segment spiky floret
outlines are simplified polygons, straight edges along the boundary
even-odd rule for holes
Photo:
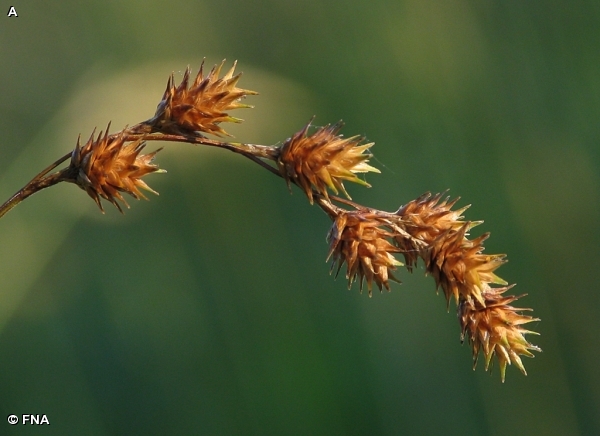
[[[482,254],[484,248],[482,244],[484,240],[488,238],[490,234],[485,234],[473,240],[466,239],[467,231],[471,223],[467,222],[457,231],[448,230],[436,238],[431,244],[429,249],[422,254],[427,270],[434,276],[436,283],[444,292],[448,303],[452,296],[458,304],[460,296],[467,299],[476,298],[481,304],[485,304],[483,293],[486,289],[485,284],[491,283],[504,285],[508,284],[492,272],[503,264],[505,255],[488,255]]]
[[[87,192],[90,197],[94,200],[102,212],[104,212],[100,199],[102,197],[114,205],[119,211],[123,212],[118,200],[129,206],[121,194],[122,191],[137,199],[146,198],[139,189],[143,189],[158,195],[158,193],[151,189],[141,178],[146,175],[155,172],[166,172],[151,162],[160,149],[148,154],[140,155],[145,146],[143,138],[128,142],[124,139],[125,129],[115,136],[108,136],[109,124],[105,133],[100,132],[94,139],[95,129],[85,144],[81,146],[79,137],[71,158],[69,172],[74,175],[71,181]]]
[[[448,305],[452,297],[458,303],[458,315],[463,338],[467,336],[471,344],[475,364],[480,350],[485,354],[487,370],[492,356],[497,355],[503,382],[507,364],[515,363],[524,374],[524,367],[518,355],[533,357],[531,351],[541,351],[538,347],[531,344],[524,338],[525,334],[533,333],[519,326],[539,319],[522,315],[517,312],[531,309],[516,309],[508,304],[521,297],[501,295],[512,287],[493,272],[506,261],[503,254],[485,255],[483,243],[489,236],[488,232],[474,239],[468,239],[468,231],[480,222],[463,221],[461,215],[468,206],[457,210],[452,210],[458,199],[451,201],[447,198],[442,201],[443,193],[432,196],[428,193],[398,209],[396,225],[404,230],[406,234],[397,232],[394,237],[395,244],[402,251],[409,269],[415,266],[418,257],[423,258],[427,272],[435,278],[437,286],[443,289]],[[504,285],[495,288],[490,285]]]
[[[201,132],[213,134],[219,136],[231,136],[219,124],[223,122],[233,122],[238,123],[244,120],[230,116],[227,111],[240,108],[251,108],[252,106],[240,103],[241,99],[248,95],[256,95],[257,92],[236,87],[242,73],[234,74],[237,61],[223,77],[219,78],[220,73],[225,61],[224,59],[220,65],[215,65],[205,77],[203,72],[204,60],[202,63],[199,72],[191,85],[189,85],[191,71],[188,67],[179,86],[175,86],[175,82],[173,74],[169,78],[165,92],[154,117],[150,122],[155,131],[177,134],[195,132]]]
[[[361,293],[363,288],[363,281],[366,281],[369,295],[372,296],[372,282],[375,282],[380,290],[384,287],[389,291],[389,280],[398,281],[391,272],[403,264],[394,258],[393,253],[400,251],[388,240],[394,235],[384,227],[390,223],[376,214],[359,211],[339,212],[327,236],[330,247],[327,261],[333,256],[331,271],[337,266],[336,277],[345,262],[347,266],[348,289],[357,278],[359,280]]]
[[[401,224],[413,238],[404,238],[399,234],[395,242],[402,248],[408,270],[412,270],[421,254],[420,249],[428,247],[430,242],[449,230],[458,230],[464,223],[461,215],[469,206],[456,210],[451,209],[460,198],[450,201],[446,200],[441,201],[443,194],[437,194],[433,196],[427,193],[401,207],[396,213],[402,219]],[[415,245],[415,241],[422,241],[426,244]]]
[[[539,334],[526,329],[521,326],[534,321],[539,321],[539,318],[523,315],[519,312],[532,310],[513,307],[509,304],[521,297],[514,296],[503,296],[502,294],[513,286],[498,288],[489,288],[485,294],[485,306],[477,301],[468,301],[461,298],[458,308],[458,315],[462,330],[461,341],[467,336],[472,349],[475,370],[480,349],[485,359],[485,367],[487,371],[494,354],[498,359],[502,382],[504,382],[506,366],[514,363],[525,376],[527,373],[519,355],[534,357],[531,351],[541,352],[540,348],[530,343],[525,339],[525,334]]]
[[[337,194],[339,189],[350,198],[343,184],[344,180],[370,187],[368,183],[357,177],[356,173],[381,172],[367,163],[372,156],[368,151],[373,143],[361,144],[365,137],[357,136],[346,138],[338,134],[343,125],[341,121],[333,125],[327,125],[318,129],[312,134],[308,136],[308,131],[311,125],[312,119],[305,127],[290,138],[279,148],[279,155],[277,161],[280,172],[289,185],[291,181],[297,184],[307,195],[312,205],[313,201],[313,189],[320,194],[328,198],[327,188]]]
[[[475,298],[483,304],[483,283],[508,284],[492,272],[504,263],[504,255],[483,255],[483,242],[489,237],[487,233],[473,240],[467,238],[469,230],[482,222],[462,221],[462,214],[469,206],[456,210],[451,210],[458,200],[442,199],[443,193],[432,196],[428,193],[412,201],[398,210],[395,214],[401,217],[400,222],[412,238],[406,238],[399,234],[395,239],[397,244],[403,250],[407,265],[411,268],[415,265],[418,256],[424,260],[427,271],[434,276],[437,285],[443,289],[448,305],[452,296],[458,304],[460,294],[468,299]],[[417,247],[414,240],[425,242]]]

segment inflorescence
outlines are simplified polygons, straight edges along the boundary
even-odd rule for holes
[[[356,174],[380,171],[368,164],[372,143],[366,143],[363,136],[344,137],[340,133],[342,122],[322,127],[309,134],[312,120],[278,147],[218,141],[207,138],[205,133],[221,137],[231,136],[220,125],[225,122],[243,122],[229,114],[230,110],[253,107],[240,102],[257,92],[236,87],[242,73],[234,75],[235,65],[219,78],[224,61],[204,76],[202,65],[191,85],[189,66],[177,87],[172,74],[154,117],[109,135],[109,126],[97,135],[93,132],[83,147],[78,139],[74,149],[46,168],[0,207],[0,217],[32,194],[60,182],[73,183],[85,191],[104,213],[102,199],[111,203],[123,213],[122,204],[129,208],[123,194],[146,199],[141,190],[155,193],[142,178],[151,173],[165,173],[153,161],[160,148],[148,154],[141,154],[148,141],[174,141],[224,148],[244,156],[285,180],[288,186],[297,185],[312,204],[316,203],[333,221],[327,236],[332,271],[337,275],[345,264],[349,289],[356,280],[362,293],[364,283],[371,297],[374,282],[378,289],[390,291],[390,281],[400,282],[394,275],[398,267],[405,266],[410,272],[422,259],[427,273],[434,277],[437,287],[443,291],[448,305],[455,300],[462,341],[467,340],[471,344],[474,369],[481,352],[487,371],[495,355],[503,382],[507,365],[514,364],[526,375],[520,356],[533,357],[532,351],[542,351],[527,341],[525,335],[536,334],[522,326],[540,319],[522,314],[532,309],[517,308],[510,305],[522,296],[504,295],[512,286],[496,275],[495,270],[506,262],[505,255],[485,255],[483,243],[489,236],[488,232],[470,240],[468,232],[482,221],[464,221],[462,214],[469,206],[453,209],[459,198],[451,201],[442,194],[426,194],[402,206],[395,212],[386,212],[366,207],[351,201],[343,182],[351,182],[370,187]],[[70,164],[62,170],[50,173],[68,159]],[[405,263],[397,259],[401,254]],[[337,197],[340,192],[347,198]]]

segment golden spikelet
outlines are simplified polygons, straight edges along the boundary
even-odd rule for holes
[[[433,196],[429,193],[427,193],[408,203],[399,209],[396,214],[402,217],[402,225],[413,238],[403,238],[401,234],[397,236],[396,241],[399,247],[403,248],[403,254],[405,258],[407,267],[410,271],[415,266],[420,254],[420,247],[426,247],[441,234],[450,229],[457,230],[463,225],[464,221],[459,221],[462,218],[461,213],[470,206],[466,206],[456,211],[450,210],[459,199],[459,197],[451,201],[445,200],[440,202],[443,193],[437,194]],[[415,245],[415,241],[422,241],[426,243],[419,246]]]
[[[442,288],[448,305],[453,296],[459,307],[458,315],[462,331],[462,340],[466,334],[471,344],[475,363],[480,349],[485,356],[487,370],[493,355],[497,356],[503,382],[507,364],[514,363],[525,374],[524,367],[518,355],[533,356],[530,350],[541,351],[538,347],[531,344],[524,338],[524,334],[533,333],[518,326],[538,319],[516,313],[527,309],[516,309],[508,304],[520,297],[501,295],[512,287],[493,272],[506,261],[503,254],[485,255],[483,243],[489,236],[489,232],[471,240],[467,238],[469,229],[482,222],[462,221],[461,215],[468,206],[457,210],[451,210],[458,200],[442,199],[443,194],[431,195],[425,194],[396,211],[398,218],[396,224],[408,234],[396,233],[394,239],[397,247],[403,251],[409,269],[415,265],[418,257],[423,258],[427,272],[433,276],[438,287]],[[504,287],[493,288],[493,283]]]
[[[423,255],[427,271],[433,275],[438,286],[442,288],[448,303],[452,296],[458,304],[459,295],[467,299],[476,298],[481,304],[485,304],[483,293],[486,289],[484,284],[491,283],[504,285],[508,284],[492,272],[505,262],[504,255],[487,255],[481,254],[484,249],[482,242],[490,236],[485,234],[473,240],[466,239],[467,231],[471,223],[467,222],[458,231],[448,230],[439,236],[432,242],[430,247]]]
[[[389,280],[400,282],[393,276],[392,271],[403,264],[394,258],[393,254],[400,250],[387,240],[394,235],[384,228],[389,222],[375,214],[358,211],[342,212],[336,217],[327,237],[330,247],[327,261],[333,256],[331,271],[337,266],[336,277],[345,262],[347,265],[348,289],[358,277],[361,293],[363,288],[363,281],[366,280],[369,296],[372,297],[372,282],[374,281],[380,290],[384,287],[389,291]]]
[[[489,369],[491,360],[495,354],[498,360],[502,383],[505,379],[506,366],[514,363],[524,375],[528,375],[519,355],[534,357],[531,351],[541,352],[540,348],[528,342],[525,338],[526,334],[539,334],[525,329],[520,326],[540,319],[524,315],[517,312],[530,310],[532,309],[514,308],[509,304],[521,297],[513,296],[505,296],[501,295],[513,286],[493,289],[489,288],[485,294],[485,306],[476,301],[469,301],[461,299],[458,309],[458,315],[462,330],[461,341],[466,336],[471,344],[475,369],[480,349],[485,357],[485,370]]]
[[[464,222],[461,215],[469,206],[456,210],[451,209],[459,199],[441,201],[443,194],[432,196],[428,193],[412,201],[398,210],[396,214],[401,217],[401,223],[412,238],[405,238],[398,234],[395,239],[398,246],[403,249],[407,265],[411,268],[416,264],[417,256],[424,260],[427,271],[434,276],[436,283],[444,292],[448,304],[452,296],[458,304],[459,295],[469,298],[473,297],[482,302],[482,283],[489,282],[506,285],[504,281],[492,273],[504,262],[504,255],[481,255],[484,248],[482,243],[490,234],[485,234],[473,240],[466,239],[469,230],[482,222]],[[415,246],[414,240],[423,241],[423,245]]]
[[[141,178],[146,175],[155,172],[161,173],[166,171],[159,169],[157,165],[150,163],[161,148],[149,154],[139,155],[145,146],[143,138],[128,142],[124,141],[125,129],[115,136],[108,136],[109,124],[105,133],[100,132],[94,139],[94,131],[85,145],[81,146],[79,137],[71,158],[69,173],[73,174],[73,179],[68,181],[75,183],[84,190],[96,203],[102,212],[104,212],[100,199],[102,197],[114,205],[119,211],[123,212],[117,200],[119,200],[129,207],[120,192],[124,192],[137,199],[146,198],[139,189],[143,189],[156,194]]]
[[[277,161],[280,173],[290,186],[290,180],[297,184],[307,195],[312,205],[313,201],[313,189],[328,199],[327,187],[337,194],[340,190],[350,198],[343,184],[344,180],[354,182],[370,188],[368,183],[357,177],[355,173],[375,172],[379,174],[379,170],[367,164],[368,159],[373,155],[367,152],[374,143],[360,144],[365,137],[357,136],[346,138],[337,134],[343,125],[341,121],[333,125],[327,125],[318,129],[315,133],[309,136],[308,131],[311,125],[312,119],[305,127],[290,138],[280,147]]]
[[[241,119],[230,116],[227,111],[240,108],[251,108],[252,106],[238,102],[248,95],[256,95],[257,92],[236,87],[242,73],[233,76],[237,61],[233,65],[229,71],[221,78],[218,78],[225,61],[224,59],[221,64],[213,67],[206,78],[203,73],[204,60],[193,83],[189,85],[191,70],[187,68],[180,84],[176,88],[173,74],[169,78],[165,92],[154,117],[150,122],[155,131],[178,134],[196,132],[202,132],[220,136],[231,136],[219,124],[223,122],[231,122],[240,123]]]

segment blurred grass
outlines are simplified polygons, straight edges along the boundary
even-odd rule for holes
[[[546,3],[438,1],[328,1],[192,2],[180,0],[166,5],[156,2],[61,3],[51,5],[36,1],[16,6],[19,19],[2,18],[0,29],[0,194],[5,200],[43,167],[73,147],[79,132],[84,137],[113,120],[113,130],[151,116],[172,70],[178,79],[187,65],[238,59],[242,86],[261,92],[247,101],[257,107],[236,114],[247,121],[231,129],[240,140],[269,144],[284,140],[315,114],[318,126],[344,118],[346,135],[367,134],[383,174],[367,176],[372,189],[350,188],[355,201],[391,211],[425,191],[447,190],[470,204],[466,219],[486,221],[473,232],[491,231],[487,252],[507,252],[511,261],[498,272],[527,297],[519,301],[543,320],[532,328],[543,334],[533,339],[545,352],[525,361],[528,377],[509,367],[505,385],[479,368],[473,374],[468,346],[461,346],[453,307],[448,315],[431,279],[402,272],[403,285],[370,299],[327,275],[325,236],[329,220],[296,189],[291,197],[283,183],[238,155],[169,143],[156,159],[169,173],[148,180],[161,195],[133,205],[123,218],[114,209],[101,216],[85,193],[73,186],[58,186],[34,196],[0,221],[0,327],[1,409],[5,414],[46,413],[51,423],[46,434],[496,434],[599,434],[600,382],[595,334],[598,330],[597,256],[600,174],[598,111],[600,107],[599,6],[593,2],[550,1]],[[29,434],[40,429],[6,424],[6,434]]]

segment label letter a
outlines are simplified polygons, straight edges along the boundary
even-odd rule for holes
[[[7,15],[9,17],[18,17],[18,15],[14,6],[10,6],[10,8]]]

